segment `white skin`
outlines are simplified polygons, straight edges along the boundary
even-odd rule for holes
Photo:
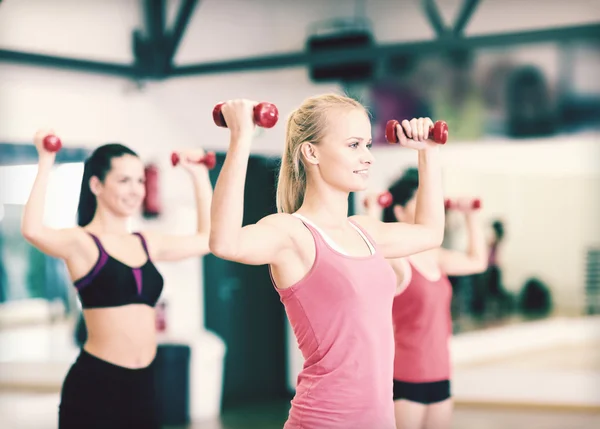
[[[390,259],[391,264],[397,276],[397,294],[402,293],[411,281],[411,270],[406,259],[414,266],[428,279],[435,281],[440,278],[442,274],[459,276],[475,274],[484,272],[487,266],[487,253],[484,232],[478,217],[478,211],[470,209],[470,198],[459,198],[455,209],[464,214],[468,233],[468,248],[466,252],[437,248],[429,250],[403,258]],[[453,403],[451,398],[437,403],[426,405],[406,400],[395,400],[396,429],[450,429],[453,409]],[[410,224],[415,222],[416,196],[412,197],[403,208],[400,204],[394,205],[393,209],[396,221]],[[376,207],[377,195],[370,194],[368,200],[369,215],[379,219]]]
[[[245,179],[254,128],[251,111],[256,102],[245,100],[235,100],[226,102],[222,109],[230,131],[230,146],[216,185],[213,199],[210,244],[211,251],[220,258],[251,265],[270,264],[278,287],[282,289],[290,287],[303,278],[312,266],[315,258],[315,244],[312,236],[299,219],[286,213],[279,213],[267,216],[255,224],[242,227]],[[371,139],[371,125],[365,112],[360,109],[335,109],[328,113],[327,136],[317,145],[307,142],[302,143],[301,154],[306,165],[307,185],[304,201],[298,212],[316,224],[350,255],[364,256],[370,253],[366,244],[347,218],[349,193],[367,189],[368,172],[375,161],[370,151]],[[402,133],[399,124],[400,145],[418,151],[421,186],[419,190],[420,197],[415,223],[384,223],[365,215],[352,217],[375,239],[384,257],[392,258],[402,257],[440,246],[443,238],[444,213],[438,145],[426,139],[426,132],[433,123],[427,117],[401,123],[409,138]]]
[[[91,222],[83,228],[79,227],[56,229],[43,225],[44,205],[48,181],[55,159],[55,154],[44,149],[42,141],[46,135],[54,134],[53,130],[41,129],[33,137],[39,156],[38,173],[24,210],[21,230],[25,239],[45,254],[65,260],[72,282],[80,279],[92,269],[99,257],[99,250],[87,231],[97,236],[105,249],[112,257],[132,267],[138,267],[144,264],[147,258],[139,238],[131,234],[128,228],[129,219],[139,211],[145,195],[145,183],[144,165],[140,159],[129,154],[112,159],[111,168],[103,182],[93,176],[88,184],[97,200],[97,209]],[[156,353],[155,309],[143,304],[131,304],[125,306],[84,310],[88,339],[84,347],[88,352],[116,365],[131,368],[141,368],[151,363]],[[210,211],[212,188],[206,167],[190,161],[201,158],[205,153],[201,149],[181,153],[181,165],[189,174],[193,183],[198,214],[196,233],[181,236],[167,235],[152,231],[143,232],[153,262],[182,260],[186,258],[206,255],[209,251]]]

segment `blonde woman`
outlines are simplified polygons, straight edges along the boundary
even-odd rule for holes
[[[396,286],[396,276],[386,258],[405,256],[441,246],[444,227],[444,213],[438,145],[427,139],[432,120],[425,118],[405,120],[397,128],[401,145],[418,151],[420,177],[419,200],[414,224],[387,224],[367,216],[347,217],[349,192],[365,190],[374,158],[370,151],[372,137],[370,120],[366,109],[355,100],[334,94],[326,94],[307,99],[289,116],[277,191],[277,205],[279,213],[267,216],[255,224],[242,227],[245,176],[253,135],[252,109],[256,102],[237,100],[226,102],[222,111],[230,130],[230,146],[214,191],[211,222],[210,249],[218,257],[251,265],[269,265],[273,283],[284,305],[305,361],[303,370],[300,374],[285,429],[316,429],[333,428],[356,429],[395,429],[392,389],[394,346],[391,313]]]

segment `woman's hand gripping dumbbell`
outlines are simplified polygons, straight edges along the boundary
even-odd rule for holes
[[[183,155],[186,161],[196,164],[202,164],[206,166],[210,170],[214,168],[216,164],[216,156],[214,152],[203,153],[199,155],[183,152],[181,154],[178,152],[172,152],[171,157],[171,162],[173,166],[177,166],[180,162]]]
[[[62,143],[60,138],[56,136],[53,132],[48,132],[43,138],[42,142],[43,146],[46,151],[54,153],[60,151],[62,147]]]
[[[479,210],[481,207],[481,200],[477,198],[460,198],[458,199],[445,199],[444,205],[447,210],[466,211]]]
[[[407,135],[406,132],[411,129],[409,121],[405,120],[400,125],[400,122],[396,120],[391,120],[387,122],[385,131],[386,139],[389,143],[400,143],[399,133],[402,133],[403,137],[415,140],[417,140],[414,135]],[[448,137],[448,127],[446,122],[442,121],[437,121],[424,131],[428,132],[423,136],[427,139],[439,144],[445,144]]]
[[[35,134],[33,140],[35,146],[38,153],[39,161],[40,164],[52,164],[55,162],[56,154],[61,150],[62,146],[61,140],[52,129],[39,129]]]
[[[255,125],[264,128],[272,128],[278,122],[278,109],[274,104],[266,102],[260,102],[253,107],[253,120]],[[214,123],[218,126],[226,128],[228,127],[224,116],[221,110],[225,103],[223,102],[215,106],[212,113]]]

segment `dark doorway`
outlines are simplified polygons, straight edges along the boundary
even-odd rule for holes
[[[212,255],[207,255],[204,260],[205,322],[206,328],[216,333],[225,341],[227,349],[224,373],[223,408],[255,402],[263,402],[288,396],[286,381],[285,311],[271,283],[267,266],[248,266],[220,259]],[[255,223],[263,217],[276,212],[275,194],[279,160],[252,155],[249,160],[245,192],[243,225]],[[218,154],[216,167],[211,171],[211,180],[214,187],[224,161],[224,154]]]

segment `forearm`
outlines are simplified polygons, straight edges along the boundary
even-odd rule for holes
[[[229,149],[215,187],[212,201],[211,214],[210,247],[213,253],[223,253],[235,247],[237,239],[242,227],[244,202],[244,193],[248,161],[250,153],[250,142],[251,136],[232,136]]]
[[[431,148],[419,151],[418,159],[419,185],[416,196],[416,200],[415,223],[424,226],[433,231],[436,236],[439,236],[440,244],[443,239],[445,216],[443,200],[443,194],[441,174],[441,164],[439,150],[438,148]]]
[[[467,254],[472,259],[480,263],[482,267],[485,267],[487,260],[487,248],[483,229],[477,212],[467,212],[465,215],[468,240]]]
[[[23,212],[21,230],[25,237],[33,235],[43,227],[44,209],[49,178],[53,164],[49,162],[43,162],[38,165],[38,171],[27,202],[26,203]]]
[[[369,201],[366,208],[365,209],[366,215],[374,219],[380,220],[382,216],[382,210],[377,205],[377,201],[373,200]]]
[[[209,178],[208,170],[203,170],[193,176],[194,191],[197,211],[197,230],[198,234],[209,234],[211,227],[211,204],[213,196],[212,186]]]

